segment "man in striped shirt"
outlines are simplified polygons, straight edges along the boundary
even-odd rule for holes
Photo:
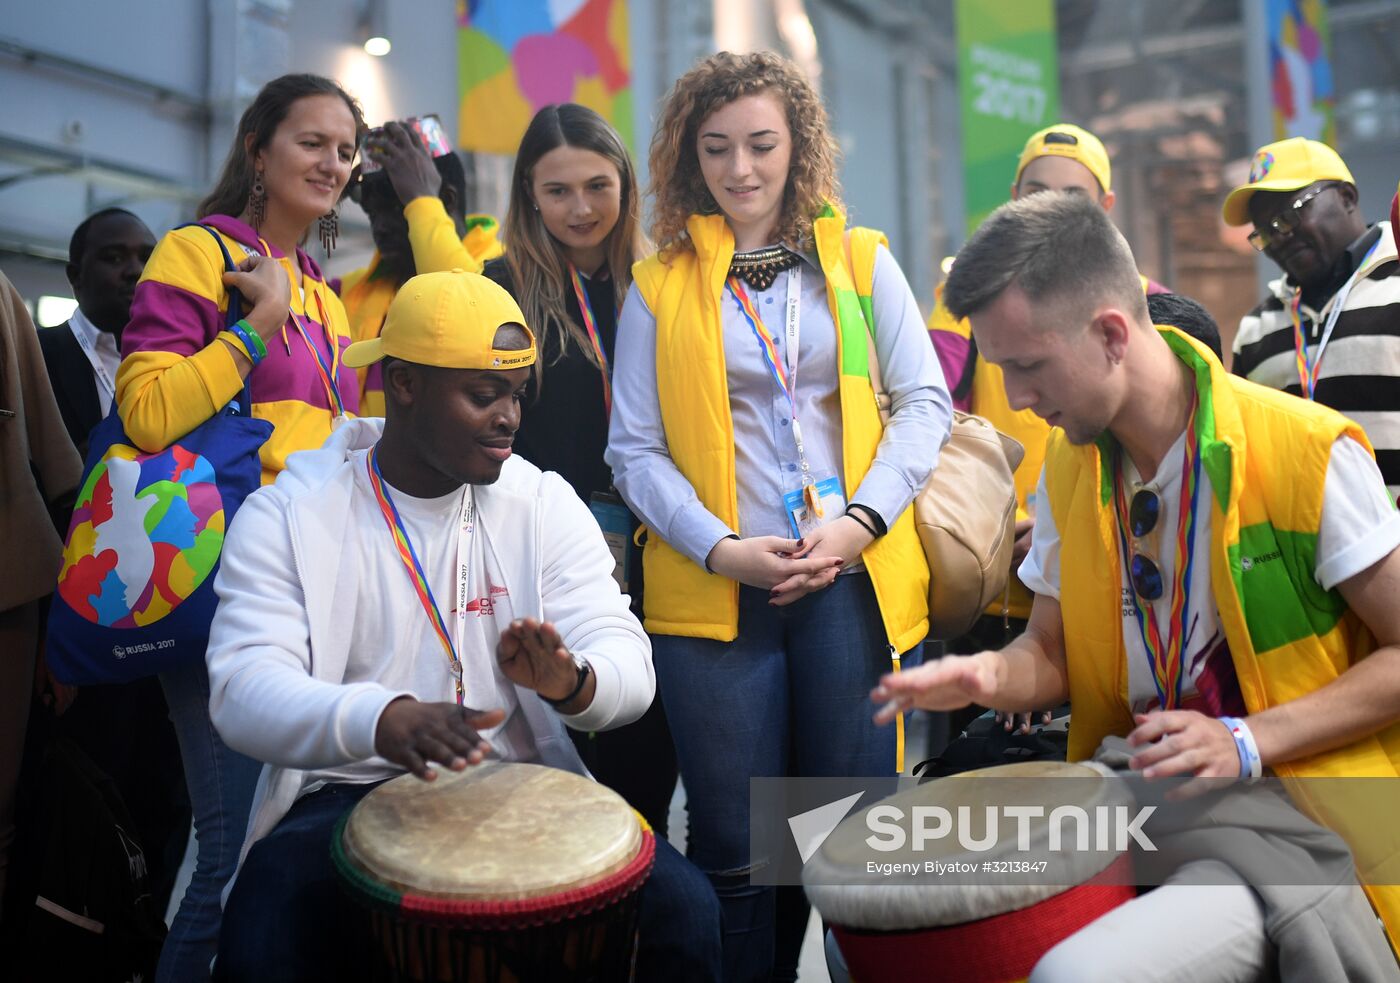
[[[1357,190],[1349,169],[1335,151],[1318,141],[1295,137],[1259,148],[1254,157],[1248,183],[1232,191],[1224,204],[1224,220],[1231,225],[1253,224],[1250,242],[1283,269],[1284,276],[1269,283],[1267,297],[1242,320],[1234,345],[1233,371],[1254,381],[1326,404],[1352,418],[1366,430],[1392,497],[1400,493],[1400,263],[1389,222],[1368,225],[1359,208]]]

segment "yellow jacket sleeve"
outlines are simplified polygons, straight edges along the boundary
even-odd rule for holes
[[[131,318],[121,340],[124,357],[116,378],[116,400],[127,435],[145,452],[160,451],[210,418],[242,389],[243,381],[231,349],[217,338],[224,326],[227,292],[222,284],[223,260],[205,231],[178,228],[161,239],[147,264],[132,304]]]
[[[403,210],[408,223],[410,244],[413,252],[415,271],[419,274],[449,270],[458,268],[480,274],[484,263],[471,253],[464,245],[451,218],[447,213],[440,198],[433,196],[422,196],[408,203]]]

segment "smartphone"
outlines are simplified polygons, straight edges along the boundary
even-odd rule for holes
[[[402,123],[419,136],[433,158],[444,156],[452,152],[452,147],[448,140],[440,118],[437,114],[409,118]],[[361,175],[365,176],[380,172],[383,167],[367,153],[371,140],[383,134],[384,126],[369,129],[361,140],[360,153]]]

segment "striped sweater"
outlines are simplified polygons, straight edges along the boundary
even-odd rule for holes
[[[128,436],[142,449],[153,453],[192,431],[238,395],[243,385],[232,351],[217,338],[224,329],[228,295],[222,281],[225,261],[211,235],[197,228],[180,228],[167,233],[158,243],[137,286],[129,323],[122,336],[123,358],[116,381],[117,406]],[[284,467],[289,453],[321,446],[331,430],[334,411],[316,362],[290,315],[281,334],[267,341],[268,356],[248,376],[253,417],[271,421],[276,429],[261,451],[263,484],[270,483]],[[306,327],[305,335],[328,365],[335,364],[339,391],[347,414],[359,409],[355,373],[340,362],[339,355],[350,341],[344,308],[314,262],[300,249],[296,255],[303,277],[305,297],[293,286],[291,308]],[[240,220],[216,214],[203,221],[220,232],[236,264],[249,252],[265,252],[254,231]],[[293,262],[273,246],[267,248],[291,278]],[[339,349],[332,362],[322,310]]]
[[[1315,392],[1316,401],[1334,408],[1361,425],[1376,450],[1376,458],[1392,496],[1400,495],[1400,263],[1390,225],[1382,222],[1374,250],[1362,266],[1324,351]],[[1289,309],[1294,293],[1292,284],[1282,277],[1269,283],[1269,297],[1242,319],[1234,345],[1233,371],[1253,381],[1300,396],[1301,390]],[[1337,295],[1316,311],[1303,303],[1300,311],[1310,353],[1314,352]]]
[[[486,215],[467,215],[467,236],[458,239],[455,225],[437,196],[426,196],[413,199],[404,209],[416,272],[420,274],[461,268],[470,272],[481,272],[485,262],[503,254],[496,219]],[[380,255],[376,252],[368,266],[345,275],[339,288],[349,319],[353,341],[369,340],[378,337],[390,304],[400,285],[384,275],[376,275]],[[383,416],[385,412],[381,362],[358,371],[361,416]]]

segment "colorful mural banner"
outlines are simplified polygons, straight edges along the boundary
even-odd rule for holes
[[[632,97],[626,0],[457,0],[459,103],[458,145],[461,150],[514,155],[530,119],[545,105],[574,102],[596,110],[617,128],[630,148],[633,144]]]
[[[969,235],[991,211],[1006,201],[1021,150],[1032,133],[1059,120],[1059,89],[1054,0],[1010,0],[992,4],[981,0],[956,0],[956,16],[966,227]]]
[[[1335,91],[1330,62],[1330,31],[1325,0],[1267,0],[1270,76],[1274,140],[1300,136],[1335,145]]]

